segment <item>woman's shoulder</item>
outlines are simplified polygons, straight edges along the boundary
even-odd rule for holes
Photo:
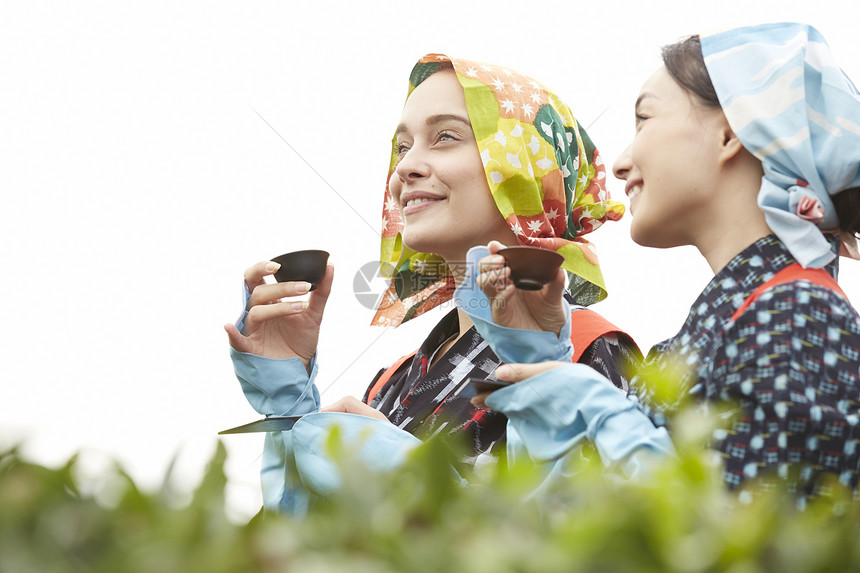
[[[737,319],[732,326],[732,330],[744,329],[751,326],[766,329],[778,333],[786,330],[778,328],[777,324],[791,324],[796,327],[807,329],[822,328],[837,328],[860,338],[860,315],[857,310],[843,294],[827,286],[803,279],[776,285],[760,294]]]
[[[773,310],[778,310],[790,307],[797,311],[826,308],[830,309],[838,316],[843,316],[857,320],[860,316],[851,302],[844,294],[828,286],[807,280],[801,279],[777,285],[763,292],[749,308],[767,308]]]
[[[641,366],[643,359],[642,353],[631,337],[623,331],[616,331],[604,334],[595,339],[583,353],[578,362],[589,366],[604,375],[617,387],[626,392],[629,388],[629,382]]]

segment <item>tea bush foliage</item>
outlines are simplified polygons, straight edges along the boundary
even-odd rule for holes
[[[676,437],[679,457],[659,462],[647,478],[626,480],[604,469],[594,455],[586,455],[570,467],[571,476],[539,496],[531,495],[543,476],[534,464],[484,466],[466,487],[453,468],[459,458],[457,445],[436,438],[414,451],[404,468],[389,475],[372,474],[340,446],[335,432],[329,442],[341,462],[345,484],[337,494],[316,504],[304,519],[260,513],[246,524],[231,523],[225,510],[225,447],[220,443],[191,501],[177,507],[169,476],[159,491],[142,491],[118,465],[111,468],[101,477],[113,492],[106,498],[84,492],[74,456],[65,466],[54,470],[24,460],[16,448],[0,454],[0,572],[214,572],[280,571],[421,572],[441,571],[500,572],[650,571],[669,572],[839,571],[860,570],[860,502],[835,481],[818,499],[799,512],[793,498],[779,487],[757,488],[752,500],[743,504],[737,492],[728,492],[721,480],[719,464],[702,445],[711,428],[691,413],[688,419],[675,419],[675,425],[687,429]]]

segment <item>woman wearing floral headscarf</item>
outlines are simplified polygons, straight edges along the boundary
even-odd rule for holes
[[[856,489],[860,470],[860,317],[836,282],[838,254],[858,259],[856,238],[860,230],[860,95],[836,64],[826,42],[814,28],[798,24],[774,24],[736,29],[710,36],[693,37],[663,49],[664,64],[645,84],[636,103],[636,136],[614,166],[615,176],[625,180],[633,217],[630,234],[638,244],[656,247],[695,245],[716,274],[694,304],[679,334],[653,348],[647,361],[665,376],[679,378],[681,389],[701,403],[736,404],[737,416],[729,429],[715,431],[713,445],[724,459],[724,479],[731,488],[761,474],[789,479],[802,499],[816,491],[821,473],[834,473],[843,484]],[[573,365],[532,364],[497,373],[511,382],[530,377],[528,387],[518,385],[493,393],[485,403],[506,413],[531,452],[552,460],[585,436],[592,438],[607,463],[621,463],[628,472],[636,471],[642,452],[670,450],[665,434],[649,423],[639,408],[598,377]],[[637,378],[631,385],[645,412],[660,426],[668,404],[656,400],[651,389]],[[535,392],[553,398],[548,430],[528,416]],[[492,297],[503,284],[495,269],[478,279]],[[495,349],[494,326],[479,323]],[[576,433],[558,419],[575,420]]]
[[[583,235],[622,215],[624,206],[607,198],[604,166],[596,149],[567,106],[542,85],[509,69],[429,54],[412,69],[409,93],[393,142],[389,176],[385,191],[382,230],[382,269],[392,280],[374,319],[374,324],[394,327],[450,299],[465,276],[467,249],[491,241],[544,247],[561,253],[565,259],[555,280],[541,290],[528,293],[532,300],[563,297],[566,273],[570,280],[564,312],[607,296],[595,254]],[[418,437],[447,433],[463,436],[472,459],[505,442],[505,416],[470,404],[471,388],[459,394],[467,378],[492,378],[501,361],[476,331],[467,313],[456,309],[443,318],[416,352],[377,375],[361,402],[349,397],[320,410],[320,396],[314,384],[316,340],[333,273],[330,268],[306,306],[278,300],[307,292],[306,283],[264,284],[263,278],[277,269],[266,261],[248,269],[245,276],[249,294],[246,313],[239,325],[227,325],[236,373],[252,406],[267,417],[309,413],[286,431],[269,432],[266,437],[262,475],[265,507],[297,513],[305,511],[309,498],[305,489],[323,495],[338,486],[337,471],[324,459],[320,441],[334,424],[350,439],[372,429],[370,440],[361,442],[362,455],[373,468],[393,468]],[[627,388],[625,374],[642,357],[629,337],[615,330],[593,339],[578,360],[596,369],[620,388]],[[547,345],[570,358],[574,354],[564,316],[541,321]]]

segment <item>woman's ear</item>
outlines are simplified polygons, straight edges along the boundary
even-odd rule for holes
[[[730,161],[739,155],[745,149],[741,142],[732,129],[724,115],[723,115],[719,128],[719,132],[722,142],[720,148],[720,163],[724,164]]]

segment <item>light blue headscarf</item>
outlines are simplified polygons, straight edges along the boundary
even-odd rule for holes
[[[757,200],[769,226],[804,267],[822,267],[836,257],[821,230],[838,232],[838,219],[830,197],[847,188],[860,186],[860,93],[838,66],[823,36],[812,26],[793,23],[779,23],[739,28],[700,38],[706,66],[729,124],[744,146],[764,164],[764,176]]]

